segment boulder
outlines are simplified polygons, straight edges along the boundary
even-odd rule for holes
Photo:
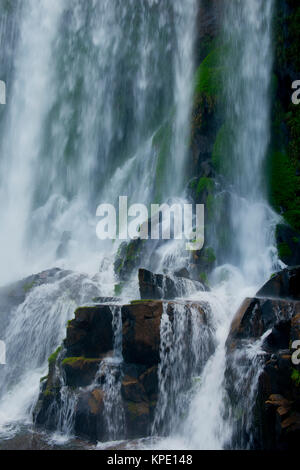
[[[276,450],[296,449],[300,438],[300,366],[292,363],[293,341],[300,339],[300,286],[298,282],[299,268],[290,268],[282,271],[265,284],[258,293],[259,297],[246,299],[238,311],[232,323],[229,335],[226,342],[227,354],[226,359],[225,384],[231,406],[231,413],[238,415],[233,421],[233,445],[239,447],[249,446],[253,449]],[[250,352],[254,347],[258,353],[253,357]],[[261,295],[270,295],[270,299]]]
[[[260,297],[268,297],[289,299],[296,300],[300,300],[300,266],[287,268],[273,275],[271,279],[258,291],[257,296]]]
[[[196,308],[201,322],[206,325],[208,321],[202,302],[195,302],[171,301],[167,302],[159,301],[135,301],[130,305],[126,305],[122,307],[123,336],[123,355],[125,362],[145,365],[150,367],[158,364],[160,359],[160,328],[161,318],[164,311],[169,315],[171,321],[176,312],[176,307],[184,305],[187,315],[190,315],[192,308]],[[192,326],[189,322],[189,328]]]
[[[67,336],[64,342],[64,345],[66,349],[66,357],[74,357],[97,358],[108,351],[112,351],[114,338],[112,324],[113,317],[110,305],[97,305],[95,306],[78,308],[75,313],[75,319],[69,322],[67,330]]]
[[[163,303],[159,301],[144,302],[143,301],[128,305],[122,306],[123,338],[123,355],[125,362],[146,365],[150,366],[158,364],[160,358],[159,354],[160,342],[160,323],[163,310]]]
[[[139,287],[141,299],[166,299],[170,300],[179,297],[183,297],[198,291],[204,291],[205,289],[202,283],[197,281],[193,281],[188,278],[189,274],[186,269],[176,272],[174,277],[162,274],[153,274],[152,272],[145,269],[139,269],[138,277],[139,281]]]
[[[102,359],[99,358],[93,359],[82,357],[67,357],[62,362],[62,368],[65,374],[66,380],[66,385],[72,387],[84,387],[90,385],[95,377],[96,373],[98,369]]]
[[[75,313],[75,319],[69,322],[64,346],[56,351],[49,359],[49,372],[47,377],[42,380],[39,399],[34,412],[34,421],[37,426],[55,430],[61,418],[61,410],[65,405],[66,397],[70,396],[73,409],[74,429],[76,436],[95,442],[112,438],[107,422],[109,418],[106,399],[116,399],[116,405],[124,415],[126,433],[120,428],[113,437],[117,439],[133,439],[149,436],[152,424],[159,391],[158,368],[160,360],[160,329],[161,319],[164,312],[169,316],[170,324],[174,324],[177,314],[186,315],[186,340],[187,362],[192,362],[192,356],[189,351],[192,324],[207,325],[209,320],[206,313],[206,305],[200,302],[176,301],[158,301],[135,301],[129,305],[124,305],[121,309],[123,327],[122,334],[123,360],[108,357],[112,354],[114,339],[112,324],[112,310],[114,305],[96,305],[78,308]],[[112,397],[105,395],[113,390]],[[204,340],[210,342],[206,335]]]
[[[300,302],[291,302],[287,300],[261,298],[255,297],[257,298],[249,298],[245,299],[234,318],[232,322],[226,345],[231,348],[236,346],[242,340],[253,339],[259,339],[265,332],[271,328],[275,329],[286,322],[291,323],[291,309],[296,317],[300,311]]]
[[[91,391],[84,391],[80,394],[76,405],[74,429],[76,435],[95,443],[98,441],[105,439],[105,429],[104,406],[104,391],[100,388],[96,388]]]

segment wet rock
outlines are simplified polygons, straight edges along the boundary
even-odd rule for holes
[[[93,359],[81,357],[70,357],[62,360],[62,367],[66,377],[66,385],[72,387],[84,387],[90,385],[95,377],[96,373],[98,369],[102,359],[97,358]]]
[[[163,310],[163,305],[161,301],[145,302],[141,301],[131,305],[127,305],[122,308],[123,334],[123,355],[125,362],[147,365],[151,366],[159,363],[160,331],[160,323]]]
[[[286,300],[262,298],[247,298],[242,304],[234,318],[232,323],[227,341],[227,347],[232,348],[239,343],[240,340],[247,339],[258,339],[268,330],[274,328],[274,336],[276,333],[276,327],[280,332],[280,324],[283,325],[287,322],[290,322],[291,314],[291,308],[293,309],[295,316],[300,310],[300,302],[292,303]]]
[[[267,297],[282,298],[296,300],[300,300],[300,265],[295,267],[290,267],[283,270],[276,274],[258,291],[257,296],[260,297]]]
[[[76,435],[95,443],[98,441],[105,439],[105,429],[104,406],[104,392],[100,388],[96,388],[91,391],[86,391],[80,394],[76,407],[74,428]]]
[[[141,299],[167,299],[169,300],[188,295],[197,291],[204,291],[205,289],[202,283],[190,280],[187,276],[189,274],[187,270],[181,271],[185,276],[179,276],[177,271],[174,278],[173,278],[168,275],[160,274],[155,274],[145,269],[139,269],[139,274],[138,274]]]
[[[185,267],[182,268],[174,272],[175,277],[182,278],[190,279],[190,274],[187,268]]]
[[[160,325],[163,312],[167,314],[172,325],[180,309],[180,314],[186,316],[186,350],[190,336],[192,324],[207,325],[209,321],[204,303],[183,301],[137,301],[121,308],[123,327],[122,335],[123,351],[123,362],[107,360],[113,347],[112,317],[111,310],[114,306],[106,305],[97,305],[77,309],[74,320],[69,323],[67,330],[67,337],[64,342],[65,347],[58,350],[49,358],[49,375],[42,381],[39,399],[34,412],[34,419],[36,426],[52,430],[56,429],[61,415],[61,410],[65,409],[66,397],[71,395],[71,408],[73,412],[74,430],[76,436],[94,442],[111,438],[107,423],[106,399],[110,389],[117,390],[117,401],[124,413],[126,435],[122,435],[122,429],[117,430],[116,438],[141,438],[149,435],[153,421],[158,395],[158,366],[160,359]],[[204,340],[209,342],[209,337]]]
[[[148,366],[153,366],[158,364],[160,359],[160,325],[161,319],[164,309],[171,319],[176,313],[176,306],[184,306],[187,315],[190,315],[192,307],[196,309],[199,315],[200,321],[207,325],[208,321],[202,302],[193,302],[171,301],[167,302],[159,301],[136,301],[129,305],[122,306],[123,338],[123,355],[125,362],[140,364]],[[187,330],[187,335],[190,333]]]
[[[131,402],[125,402],[124,405],[125,418],[127,427],[127,435],[129,439],[133,439],[138,438],[142,436],[148,436],[150,433],[150,406],[148,402],[137,402],[139,403]]]
[[[71,274],[71,271],[59,269],[60,268],[54,268],[52,269],[46,270],[37,274],[31,275],[21,280],[0,288],[0,319],[3,312],[9,314],[11,309],[16,307],[25,301],[26,296],[36,287],[46,284],[51,284],[58,281]]]
[[[67,357],[77,357],[96,358],[113,349],[113,342],[112,313],[109,305],[97,305],[95,306],[78,308],[75,313],[75,319],[69,322],[67,330],[67,336],[64,342]]]
[[[246,409],[250,406],[249,417],[234,421],[234,441],[235,445],[244,447],[245,445],[266,450],[279,450],[294,449],[300,438],[299,418],[300,408],[300,366],[292,363],[292,342],[300,337],[300,302],[295,300],[299,298],[300,288],[298,281],[299,268],[282,270],[260,290],[258,294],[265,295],[269,294],[272,298],[254,298],[245,300],[234,318],[226,344],[227,350],[226,369],[225,373],[226,381],[226,387],[232,408],[235,409],[238,403],[244,414]],[[241,373],[243,378],[243,387],[248,390],[253,402],[249,402],[249,398],[245,400],[237,386]],[[261,342],[259,355],[254,359],[246,353],[257,341]],[[284,299],[278,298],[282,294]],[[265,340],[261,339],[265,333]]]

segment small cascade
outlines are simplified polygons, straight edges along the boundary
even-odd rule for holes
[[[31,423],[31,413],[38,395],[40,378],[46,374],[48,369],[48,358],[61,343],[65,336],[67,322],[73,317],[75,308],[83,303],[88,302],[94,297],[100,295],[101,291],[96,282],[84,275],[65,272],[63,279],[58,271],[51,280],[43,285],[35,287],[34,284],[23,287],[29,291],[24,302],[10,312],[7,321],[4,339],[7,351],[7,365],[0,368],[0,432],[6,433],[7,429],[13,429],[14,423],[18,426],[18,421],[23,419]],[[62,401],[66,409],[64,414],[68,416],[70,406],[66,394]],[[64,429],[63,423],[59,428]],[[60,419],[61,423],[65,419]]]
[[[110,306],[113,315],[113,319],[112,323],[114,335],[114,345],[113,356],[103,360],[101,363],[93,384],[90,388],[93,389],[95,386],[100,385],[103,392],[104,417],[107,435],[107,440],[114,440],[124,438],[126,434],[125,429],[125,422],[124,413],[121,395],[122,369],[122,327],[121,306]]]
[[[188,304],[176,304],[172,313],[167,310],[168,303],[164,303],[160,329],[160,361],[158,371],[159,393],[152,429],[152,435],[168,435],[180,424],[187,410],[190,397],[190,390],[197,381],[203,367],[214,348],[211,329],[199,314],[199,310]],[[208,319],[211,314],[209,305],[203,302],[202,307]]]
[[[245,449],[253,449],[253,429],[257,393],[258,389],[258,381],[263,369],[265,352],[262,348],[263,343],[272,330],[268,330],[260,339],[253,343],[246,344],[242,350],[236,350],[230,357],[230,362],[229,371],[230,377],[226,377],[227,384],[230,383],[230,391],[231,399],[226,399],[227,406],[225,419],[231,422],[233,431],[229,441],[224,446],[228,445],[232,448]]]

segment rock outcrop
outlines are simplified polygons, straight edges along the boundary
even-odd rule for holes
[[[177,273],[172,277],[169,275],[159,274],[155,274],[145,269],[139,269],[138,277],[139,281],[139,287],[141,299],[166,299],[170,300],[179,297],[185,297],[199,291],[204,291],[205,287],[201,282],[190,280],[187,276],[188,271],[184,270],[185,277],[179,276],[182,271]]]
[[[300,267],[283,270],[266,283],[258,293],[258,297],[245,300],[234,318],[227,341],[226,385],[232,412],[234,417],[234,446],[243,448],[247,443],[251,448],[268,450],[275,449],[296,449],[300,438],[300,367],[297,352],[300,343],[294,343],[300,340],[300,285],[299,281]],[[256,355],[250,352],[256,350]]]
[[[34,419],[36,426],[48,429],[56,429],[66,406],[66,401],[69,400],[72,426],[76,436],[94,442],[102,440],[128,438],[138,438],[150,435],[159,391],[158,371],[160,360],[160,327],[163,314],[167,314],[172,325],[179,307],[186,318],[187,329],[185,333],[187,350],[191,347],[192,314],[197,316],[199,324],[207,326],[209,322],[205,306],[198,302],[169,301],[165,302],[158,300],[144,301],[140,300],[128,305],[120,306],[106,304],[80,308],[75,311],[75,319],[69,322],[66,338],[62,347],[49,358],[49,375],[42,380],[40,396],[34,412]],[[123,360],[116,356],[117,334],[121,334]],[[116,313],[121,314],[122,331],[116,331]],[[117,425],[112,436],[108,421],[113,425],[117,419]],[[213,349],[212,339],[208,349],[210,355]]]

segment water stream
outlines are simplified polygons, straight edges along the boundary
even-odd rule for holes
[[[5,436],[15,433],[19,423],[30,422],[31,411],[37,399],[40,377],[47,372],[47,358],[63,340],[67,321],[72,317],[76,307],[100,295],[113,295],[114,284],[113,261],[118,244],[102,243],[95,236],[97,206],[102,202],[115,203],[120,195],[129,195],[131,202],[148,203],[173,197],[182,198],[185,183],[193,87],[197,0],[39,0],[23,0],[0,12],[0,44],[7,44],[0,61],[8,81],[9,96],[5,114],[0,114],[0,211],[2,215],[0,237],[0,285],[56,265],[88,274],[71,274],[51,284],[35,287],[7,319],[5,337],[9,367],[0,369],[0,433]],[[231,245],[225,258],[225,264],[215,270],[210,280],[212,292],[190,292],[189,298],[205,302],[212,323],[209,329],[197,323],[195,312],[191,311],[192,335],[189,345],[193,365],[185,357],[184,340],[187,329],[186,318],[178,307],[173,326],[165,312],[161,326],[161,362],[159,372],[160,393],[152,434],[164,436],[150,444],[162,448],[221,449],[231,444],[232,424],[226,415],[224,382],[225,343],[233,315],[244,297],[253,295],[277,266],[274,232],[278,218],[269,207],[265,190],[264,164],[270,137],[270,89],[273,58],[272,43],[272,21],[274,0],[231,0],[225,14],[222,39],[228,46],[223,82],[226,125],[233,137],[229,146],[231,177],[223,180],[223,188],[229,195],[229,221]],[[113,363],[104,360],[99,371],[106,379],[108,429],[111,440],[117,436],[116,429],[123,425],[121,413],[114,413],[119,404],[118,365],[122,359],[120,337],[117,333]],[[162,269],[164,264],[175,266],[182,255],[181,245],[168,244],[158,249]],[[69,433],[71,426],[69,405],[72,401],[67,397],[65,414],[58,431]],[[121,330],[117,306],[114,315],[116,332]],[[212,334],[216,351],[207,359]],[[186,391],[183,386],[187,374],[192,382]]]

